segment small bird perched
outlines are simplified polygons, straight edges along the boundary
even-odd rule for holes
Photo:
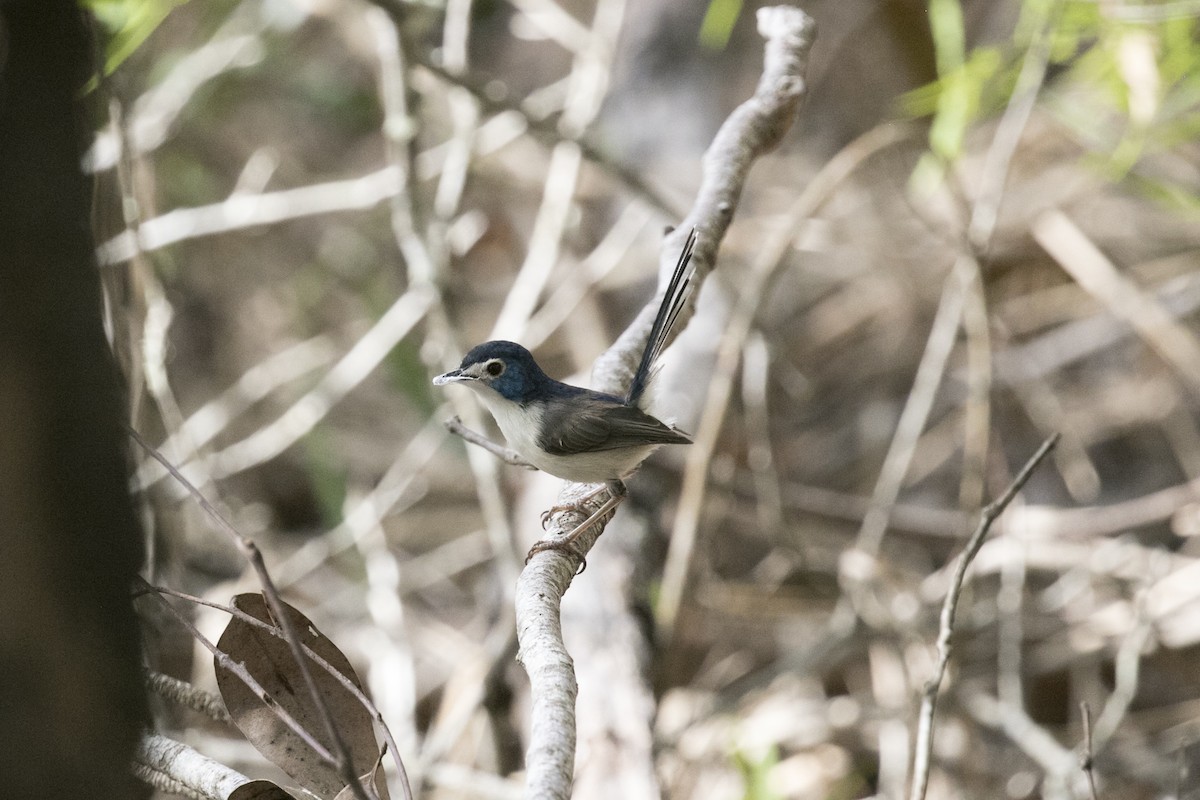
[[[530,465],[571,482],[605,484],[581,500],[588,499],[607,487],[610,498],[591,516],[565,536],[540,541],[533,546],[527,558],[546,549],[564,549],[624,499],[627,490],[623,481],[661,444],[691,444],[690,436],[644,411],[646,392],[655,371],[654,367],[686,298],[689,282],[688,269],[697,234],[693,228],[679,258],[650,331],[647,343],[627,394],[623,397],[561,383],[546,375],[526,348],[513,342],[497,340],[478,345],[467,353],[458,368],[433,379],[435,386],[461,382],[476,391],[493,416],[512,449]],[[577,506],[554,507],[543,515],[543,524],[553,512],[578,508]]]

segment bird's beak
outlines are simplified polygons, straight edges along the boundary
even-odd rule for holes
[[[474,377],[464,374],[461,369],[455,369],[438,376],[433,379],[433,384],[439,386],[452,383],[467,382],[475,379]]]

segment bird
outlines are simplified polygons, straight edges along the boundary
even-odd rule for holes
[[[648,390],[656,371],[655,366],[678,316],[686,301],[691,280],[689,269],[697,234],[692,228],[672,274],[628,390],[623,396],[562,383],[546,375],[527,348],[512,341],[492,340],[473,347],[463,358],[460,366],[433,379],[435,385],[461,384],[473,390],[490,412],[509,445],[526,463],[556,477],[576,483],[601,485],[573,505],[552,507],[542,515],[543,528],[553,513],[568,510],[584,511],[580,504],[607,489],[610,496],[602,506],[568,534],[539,541],[529,550],[526,563],[538,552],[555,549],[565,551],[585,531],[618,506],[628,493],[624,482],[654,450],[663,445],[692,443],[690,435],[648,413]]]

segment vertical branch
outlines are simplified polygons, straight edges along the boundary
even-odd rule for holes
[[[1136,604],[1137,617],[1134,627],[1118,648],[1115,660],[1114,688],[1095,722],[1093,734],[1093,748],[1100,752],[1108,743],[1127,714],[1137,692],[1142,652],[1153,631],[1152,621],[1146,618],[1143,595]]]
[[[700,233],[694,257],[698,285],[711,270],[719,242],[729,224],[751,163],[778,143],[791,124],[805,89],[803,76],[814,35],[813,22],[797,8],[775,7],[759,10],[759,31],[766,39],[763,76],[753,97],[736,109],[718,133],[705,157],[702,185],[693,209],[677,231],[665,238],[660,257],[659,275],[669,275],[685,236],[693,226]],[[559,604],[583,557],[603,530],[599,524],[578,539],[579,555],[550,551],[537,554],[522,573],[517,586],[516,611],[521,660],[530,676],[533,708],[528,756],[526,797],[567,799],[571,791],[576,739],[574,706],[577,686],[570,656],[563,645]],[[637,365],[660,299],[656,297],[648,304],[615,344],[597,359],[592,373],[596,389],[622,392]],[[561,497],[579,496],[585,488],[569,483]],[[681,316],[690,317],[690,304]]]
[[[951,654],[954,621],[967,570],[985,540],[992,525],[1029,479],[1036,468],[1057,443],[1058,436],[1054,435],[1047,439],[1032,456],[1001,496],[983,509],[980,520],[957,561],[953,577],[942,607],[937,642],[938,658],[933,675],[925,686],[918,719],[910,800],[923,800],[928,785],[936,700]]]
[[[670,636],[690,579],[690,566],[698,533],[700,512],[708,477],[708,469],[731,396],[733,373],[763,293],[780,267],[801,221],[815,214],[849,175],[872,155],[901,140],[907,134],[897,126],[883,126],[874,129],[849,144],[816,175],[777,227],[758,250],[748,277],[741,282],[741,290],[722,337],[693,445],[688,450],[681,498],[666,560],[659,601],[656,605],[656,621],[666,636]]]
[[[1086,702],[1081,702],[1080,707],[1083,731],[1082,751],[1080,757],[1080,767],[1086,778],[1091,800],[1098,800],[1094,776],[1092,728],[1090,718],[1090,711]]]

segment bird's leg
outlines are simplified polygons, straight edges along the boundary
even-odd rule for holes
[[[544,531],[552,516],[561,512],[570,511],[582,514],[587,513],[584,504],[593,499],[602,492],[609,488],[611,494],[611,486],[607,484],[601,484],[581,497],[573,503],[552,506],[541,514],[541,525]],[[619,493],[624,493],[623,483],[622,488]]]
[[[526,564],[535,554],[548,550],[565,550],[587,530],[615,509],[627,497],[627,490],[623,482],[618,479],[607,483],[601,488],[609,491],[609,498],[591,515],[566,535],[538,541],[532,546],[527,555]],[[597,489],[585,497],[594,497],[601,489]],[[568,506],[569,510],[576,507]],[[586,498],[581,498],[581,503]]]
[[[511,465],[524,467],[534,471],[538,468],[523,459],[517,452],[492,441],[483,435],[466,427],[458,416],[454,416],[444,423],[447,430],[461,437],[467,442],[481,447]]]

